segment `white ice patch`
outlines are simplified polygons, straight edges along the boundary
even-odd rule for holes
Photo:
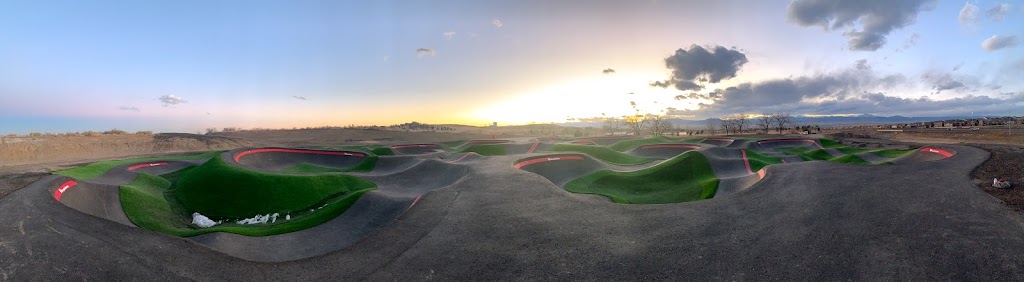
[[[193,219],[192,224],[202,228],[208,228],[217,225],[218,223],[203,215],[197,212],[193,213]]]
[[[279,216],[279,213],[272,214],[262,215],[257,215],[251,218],[247,218],[238,221],[235,223],[244,225],[259,224],[274,223]]]

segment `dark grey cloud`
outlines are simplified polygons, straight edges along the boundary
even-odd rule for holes
[[[855,68],[859,70],[868,70],[871,68],[870,65],[867,64],[867,60],[865,59],[860,59],[855,62]]]
[[[666,88],[671,85],[680,90],[698,90],[703,88],[702,83],[717,83],[735,77],[744,64],[748,62],[746,56],[741,52],[735,49],[730,49],[720,46],[710,47],[710,49],[697,45],[691,45],[688,50],[677,49],[674,54],[664,59],[666,67],[672,70],[672,75],[668,80],[651,82],[650,86]]]
[[[1020,44],[1017,36],[1013,35],[995,35],[983,41],[981,46],[984,50],[989,52],[1007,48],[1015,47]]]
[[[133,106],[121,106],[117,109],[124,111],[133,111],[138,112],[142,111],[137,107]]]
[[[848,69],[817,75],[743,83],[730,88],[701,93],[692,92],[675,96],[678,100],[701,99],[711,101],[699,105],[699,109],[683,113],[699,114],[705,117],[714,117],[740,113],[789,112],[795,115],[812,114],[859,114],[864,113],[884,115],[929,116],[956,115],[972,112],[1002,114],[1010,113],[1024,107],[1024,92],[1014,92],[985,95],[969,95],[940,100],[929,97],[906,98],[889,95],[880,90],[896,89],[920,84],[902,75],[879,75],[870,70],[858,70],[852,66]],[[950,74],[936,71],[922,76],[923,82],[935,88],[966,90],[975,82],[969,77],[955,77]],[[980,88],[979,92],[992,92]]]
[[[964,6],[961,10],[958,16],[958,20],[962,25],[969,26],[973,26],[977,23],[979,11],[979,8],[975,5],[967,1]]]
[[[434,56],[435,55],[435,51],[433,49],[429,48],[418,48],[416,51],[417,57],[419,57],[421,58],[428,55],[430,56]]]
[[[603,74],[612,74],[617,72],[614,69],[608,68],[602,71]]]
[[[163,95],[156,100],[158,100],[162,103],[164,107],[172,107],[180,104],[187,103],[187,100],[184,99],[180,97],[173,95]]]
[[[292,96],[292,98],[300,100],[305,100],[303,101],[307,100],[307,98],[303,96]]]
[[[947,73],[928,72],[922,75],[922,79],[926,82],[932,85],[933,94],[938,94],[943,91],[950,90],[958,90],[968,88],[965,84],[957,79],[953,78],[951,74]]]
[[[997,3],[996,5],[989,9],[986,13],[988,17],[994,21],[1000,21],[1004,20],[1009,13],[1011,9],[1011,5],[1007,3]]]
[[[787,15],[790,21],[804,27],[820,26],[826,30],[839,30],[849,28],[853,29],[842,34],[849,38],[848,46],[851,50],[868,51],[875,51],[886,44],[886,37],[894,30],[902,28],[912,24],[916,21],[917,13],[934,8],[935,0],[793,0],[787,8]]]

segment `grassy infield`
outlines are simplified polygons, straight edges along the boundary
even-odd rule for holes
[[[226,163],[219,156],[220,152],[209,152],[199,155],[132,159],[102,162],[55,172],[60,175],[86,180],[94,178],[119,165],[151,161],[201,159],[212,158],[204,164],[161,176],[141,174],[131,183],[121,187],[122,204],[128,217],[140,227],[179,236],[192,236],[209,232],[221,231],[253,236],[273,235],[305,229],[336,217],[348,208],[364,193],[377,188],[372,182],[344,174],[286,175],[246,170]],[[605,195],[617,203],[636,204],[673,203],[706,199],[714,196],[719,182],[704,155],[693,150],[648,168],[626,172],[603,170],[568,182],[565,188],[571,192]],[[568,144],[558,144],[549,150],[556,152],[580,152],[613,164],[636,165],[655,160],[621,153],[645,144],[679,142],[675,139],[659,137],[654,138],[625,140],[606,147]],[[889,158],[906,155],[914,150],[864,150],[843,146],[831,140],[821,139],[823,147],[837,149],[850,155],[834,158],[823,150],[809,150],[805,148],[783,148],[778,151],[800,156],[806,160],[821,160],[858,164],[871,164],[853,154],[868,152]],[[195,229],[190,226],[192,212],[196,211],[215,219],[241,219],[259,214],[282,213],[275,225],[243,226],[228,222],[208,229]],[[339,172],[372,170],[377,160],[376,155],[392,155],[390,148],[382,146],[355,146],[333,149],[369,151],[373,154],[354,167],[345,170],[302,164],[286,169],[290,172]],[[746,150],[752,170],[756,171],[770,164],[781,163],[781,159]],[[476,144],[460,151],[488,155],[504,155],[503,144]],[[459,146],[460,141],[443,144],[448,147]],[[283,221],[285,214],[292,215],[292,220]],[[259,189],[262,193],[250,193],[254,189]]]
[[[131,221],[141,227],[178,236],[192,236],[210,232],[221,231],[251,236],[261,236],[285,233],[305,229],[320,224],[336,217],[346,210],[365,192],[376,189],[376,184],[353,176],[338,174],[302,175],[285,175],[253,171],[230,165],[221,159],[217,151],[197,155],[185,156],[129,159],[95,163],[53,173],[86,180],[92,179],[119,165],[151,161],[199,159],[211,158],[202,165],[159,176],[140,174],[133,182],[121,186],[121,200],[124,211]],[[271,213],[281,213],[275,224],[249,226],[234,224],[235,220]],[[224,223],[211,228],[195,229],[191,226],[191,212],[199,212],[215,220],[225,219]],[[378,157],[372,155],[348,171],[371,171]],[[321,171],[334,169],[310,165],[300,166],[292,168],[305,171]],[[290,215],[292,220],[284,221],[285,215]],[[261,193],[251,193],[256,189]]]
[[[701,153],[693,151],[685,153],[654,166],[636,171],[620,172],[605,170],[590,174],[569,182],[564,187],[570,192],[596,194],[607,196],[617,203],[634,204],[654,204],[683,202],[712,198],[715,194],[719,180],[715,176],[706,158]],[[849,155],[834,158],[824,150],[809,150],[805,148],[785,148],[778,150],[788,154],[798,155],[807,160],[822,160],[843,163],[872,165],[854,154],[870,152],[886,158],[894,158],[908,154],[914,150],[861,150],[844,146],[832,140],[823,139],[819,140],[824,148],[835,148]],[[646,144],[673,142],[666,138],[648,138],[622,141],[607,147],[568,145],[556,145],[551,151],[573,151],[582,152],[611,163],[620,164],[642,164],[642,160],[629,160],[618,156],[616,151],[625,151]],[[752,171],[757,171],[768,165],[781,163],[781,159],[749,150],[745,150]]]

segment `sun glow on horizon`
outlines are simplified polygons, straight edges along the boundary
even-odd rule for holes
[[[596,77],[592,76],[579,79],[563,84],[544,87],[529,91],[525,94],[507,98],[485,106],[469,115],[472,119],[497,122],[512,125],[538,123],[564,122],[570,119],[579,119],[609,117],[618,117],[639,114],[664,114],[669,107],[679,110],[697,108],[697,101],[678,101],[673,98],[679,92],[674,89],[665,89],[646,86],[652,79],[659,77],[659,74],[638,74],[629,76],[605,75]],[[636,107],[631,106],[631,102],[636,102]]]

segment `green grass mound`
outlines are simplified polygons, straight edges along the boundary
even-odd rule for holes
[[[338,172],[369,172],[373,170],[379,158],[376,156],[368,156],[353,167],[345,168],[339,168],[325,167],[306,163],[302,163],[282,170],[283,172],[300,173],[315,173]]]
[[[251,217],[258,214],[287,213],[295,213],[315,207],[360,191],[377,188],[373,183],[353,176],[338,174],[310,175],[283,175],[247,170],[227,164],[220,157],[216,157],[193,169],[181,177],[176,186],[176,199],[190,211],[196,211],[211,218],[228,218],[237,219]]]
[[[847,154],[847,155],[837,157],[833,157],[827,152],[822,149],[812,150],[801,147],[796,147],[792,148],[779,148],[775,150],[791,155],[795,155],[799,156],[806,161],[827,161],[841,163],[863,165],[877,165],[853,154],[847,152],[854,152],[858,153],[867,152],[875,152],[873,151],[866,151],[858,149],[851,150],[843,148],[851,148],[849,147],[840,147],[839,150]],[[888,162],[878,163],[879,164],[885,164]]]
[[[876,150],[864,149],[844,146],[842,147],[837,147],[837,149],[844,153],[853,155],[865,153],[871,153],[884,158],[896,158],[904,156],[917,150],[915,149],[906,150],[888,149],[874,149]]]
[[[825,148],[832,148],[843,147],[845,146],[835,140],[829,139],[824,139],[824,138],[818,140],[820,145]]]
[[[762,154],[752,150],[744,150],[746,153],[747,159],[753,172],[757,172],[764,167],[771,164],[777,164],[782,163],[781,159],[776,157]]]
[[[825,161],[829,160],[833,158],[827,151],[821,149],[811,150],[807,148],[801,147],[791,147],[787,148],[777,148],[776,150],[783,153],[790,155],[794,155],[799,156],[805,161],[814,161],[821,160]]]
[[[847,155],[830,159],[829,161],[833,162],[842,163],[862,165],[871,165],[873,164],[855,155],[850,154],[852,155]]]
[[[879,150],[872,151],[870,152],[874,154],[886,158],[896,158],[905,156],[916,151],[916,149],[903,150],[891,149],[883,149]]]
[[[459,151],[464,153],[473,152],[485,156],[498,156],[505,155],[506,153],[504,144],[475,144],[470,146]]]
[[[101,176],[116,166],[137,163],[160,161],[193,160],[211,158],[218,155],[224,151],[213,151],[200,154],[175,156],[137,158],[97,162],[86,165],[53,172],[55,174],[69,177],[81,180],[89,180]]]
[[[602,195],[608,197],[617,203],[630,204],[654,204],[675,203],[707,199],[714,197],[719,182],[706,158],[702,153],[690,151],[654,166],[639,170],[627,172],[619,172],[608,170],[599,171],[571,181],[564,186],[570,192]]]
[[[638,157],[613,150],[606,147],[572,144],[557,144],[547,151],[556,152],[574,152],[583,153],[606,162],[618,165],[636,165],[646,163],[657,159]]]
[[[643,145],[663,143],[669,143],[676,142],[679,140],[665,137],[660,136],[648,138],[638,139],[625,140],[617,142],[607,147],[613,150],[622,152],[630,150]]]
[[[176,172],[159,176],[141,174],[131,183],[121,186],[120,192],[123,209],[130,220],[138,226],[150,230],[183,237],[198,235],[211,232],[228,232],[250,236],[263,236],[287,233],[305,229],[322,223],[335,218],[351,206],[364,193],[370,189],[358,191],[330,199],[322,209],[312,211],[306,210],[290,214],[291,220],[285,220],[285,215],[281,215],[274,224],[248,225],[240,225],[231,220],[210,228],[198,229],[191,225],[191,211],[175,199],[175,194],[177,187],[178,180],[195,168],[187,168]]]

